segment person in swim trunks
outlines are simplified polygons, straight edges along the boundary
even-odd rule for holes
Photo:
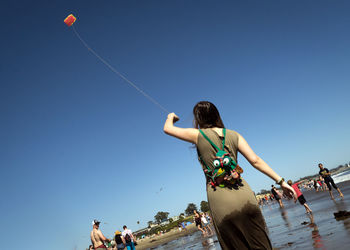
[[[284,206],[282,202],[281,198],[275,186],[273,185],[271,185],[272,189],[271,188],[271,192],[276,200],[277,200],[280,206],[280,208],[283,208]]]
[[[331,198],[331,199],[335,199],[334,198],[332,191],[332,185],[338,192],[340,197],[343,197],[343,195],[339,188],[337,186],[334,182],[333,177],[332,179],[330,171],[326,168],[324,168],[322,163],[319,163],[318,166],[320,170],[319,173],[319,175],[323,177],[326,184],[328,188]]]
[[[300,183],[301,182],[295,183],[293,184],[291,180],[288,180],[287,182],[295,191],[297,195],[297,200],[298,198],[299,203],[305,207],[307,213],[312,213],[312,211],[306,202],[306,200],[299,188],[298,186]]]
[[[93,226],[93,230],[92,230],[90,235],[92,244],[94,249],[107,249],[107,248],[104,244],[104,242],[108,242],[112,241],[108,239],[104,236],[99,228],[100,222],[97,220],[93,220],[92,224]]]

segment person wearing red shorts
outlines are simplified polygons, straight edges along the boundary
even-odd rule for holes
[[[106,238],[102,233],[100,229],[99,228],[100,223],[98,220],[94,220],[92,221],[93,229],[90,234],[91,241],[93,245],[93,249],[107,249],[107,248],[104,244],[104,242],[110,242],[111,240]]]
[[[312,211],[306,202],[306,200],[299,188],[298,185],[301,183],[299,182],[293,184],[291,180],[288,180],[287,182],[295,191],[297,195],[297,200],[298,198],[299,203],[305,207],[307,213],[312,213]]]

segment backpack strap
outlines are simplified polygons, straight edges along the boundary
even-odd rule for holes
[[[199,130],[200,132],[207,141],[218,151],[220,151],[221,149],[213,143],[205,133],[200,129]],[[223,128],[223,133],[222,148],[223,148],[222,150],[225,150],[225,144],[226,132],[226,128]]]
[[[207,141],[218,151],[222,150],[212,142],[204,132],[200,129],[199,130],[200,132]]]
[[[209,172],[213,171],[211,169],[206,163],[202,157],[201,155],[199,158],[200,160],[207,169],[208,173]]]
[[[223,128],[223,138],[222,143],[223,147],[222,147],[224,151],[225,149],[225,144],[226,132],[226,128]]]

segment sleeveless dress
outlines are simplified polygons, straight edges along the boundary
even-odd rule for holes
[[[266,224],[254,194],[246,181],[242,177],[242,182],[243,186],[238,187],[238,190],[234,189],[216,187],[215,191],[210,185],[208,181],[206,187],[209,206],[215,229],[222,249],[226,250],[231,250],[236,249],[240,250],[249,249],[272,249],[270,241],[267,234]],[[212,145],[199,132],[197,144],[197,152],[210,168],[214,169],[212,163],[215,158],[216,151]],[[234,131],[230,130],[226,130],[226,134],[225,151],[229,152],[237,163],[238,134]],[[222,138],[213,129],[201,129],[213,143],[214,142],[220,149],[222,146]],[[203,170],[207,168],[202,164]]]

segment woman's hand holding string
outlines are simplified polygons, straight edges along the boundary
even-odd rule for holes
[[[170,113],[169,115],[168,113],[167,119],[164,125],[164,132],[167,134],[188,142],[196,144],[197,140],[199,131],[197,129],[193,128],[181,128],[174,125],[180,118],[174,113]]]
[[[170,113],[169,115],[168,113],[168,119],[172,121],[174,122],[172,123],[177,123],[175,122],[179,121],[180,118],[174,113]]]

